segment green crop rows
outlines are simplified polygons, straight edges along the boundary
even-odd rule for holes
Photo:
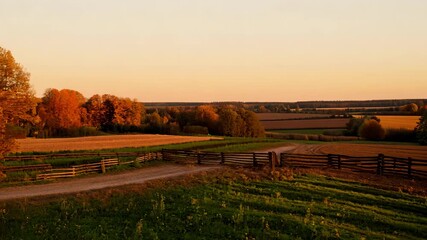
[[[386,191],[347,181],[303,174],[291,180],[278,181],[223,177],[213,177],[198,183],[184,185],[174,184],[168,187],[152,187],[141,192],[122,192],[103,197],[64,197],[46,202],[33,202],[17,201],[0,204],[0,239],[7,239],[236,239],[427,239],[427,199],[398,192]]]

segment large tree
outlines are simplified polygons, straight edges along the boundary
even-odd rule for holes
[[[415,130],[416,132],[417,139],[420,145],[427,145],[427,109],[420,118],[420,119]]]
[[[42,100],[41,106],[39,106],[39,113],[40,117],[44,120],[48,129],[52,130],[73,128],[77,128],[82,126],[82,118],[85,118],[86,112],[84,112],[82,106],[85,102],[85,99],[82,94],[76,91],[67,89],[58,90],[56,89],[47,89]]]
[[[16,62],[11,52],[10,51],[0,47],[0,158],[12,149],[14,145],[13,136],[9,136],[6,130],[6,124],[18,124],[24,121],[32,121],[32,111],[35,107],[36,103],[33,91],[29,83],[30,74],[24,70],[20,64]]]

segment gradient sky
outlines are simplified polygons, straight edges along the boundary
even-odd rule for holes
[[[427,98],[427,0],[161,0],[0,0],[0,46],[11,50],[16,59],[31,73],[31,83],[40,97],[47,88],[67,88],[79,91],[87,97],[97,94],[108,93],[123,97],[136,98],[142,102],[157,101],[271,101]]]

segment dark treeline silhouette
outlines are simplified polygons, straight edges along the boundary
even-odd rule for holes
[[[13,135],[22,137],[26,135],[38,137],[69,137],[95,135],[106,133],[129,133],[133,132],[146,133],[179,134],[209,134],[242,137],[264,137],[264,130],[255,113],[244,108],[225,104],[215,106],[211,104],[195,106],[166,107],[146,109],[144,105],[135,99],[123,98],[112,95],[95,95],[87,99],[79,92],[67,89],[60,90],[54,89],[48,89],[42,98],[38,100],[36,109],[33,115],[35,120],[31,122],[24,122],[8,127]]]
[[[219,107],[232,105],[259,113],[271,112],[275,113],[288,112],[310,112],[323,113],[338,114],[343,111],[347,112],[362,111],[365,113],[380,114],[413,114],[420,113],[420,111],[414,111],[412,106],[416,105],[417,109],[421,110],[427,106],[427,99],[394,99],[390,100],[366,100],[344,101],[309,101],[287,102],[216,102],[209,103],[195,102],[155,102],[145,103],[146,109],[154,109],[172,107],[195,107],[207,104],[213,105]]]

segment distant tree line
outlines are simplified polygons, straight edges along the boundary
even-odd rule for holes
[[[218,106],[210,105],[202,105],[195,107],[170,107],[155,109],[145,109],[144,105],[135,99],[122,98],[112,95],[95,95],[87,99],[79,92],[67,89],[60,90],[54,89],[48,89],[42,98],[38,100],[33,115],[33,121],[22,121],[8,127],[14,136],[28,135],[38,137],[61,137],[95,135],[105,132],[116,133],[132,133],[130,132],[173,134],[208,134],[243,137],[264,137],[264,130],[255,113],[240,107],[229,105]]]

